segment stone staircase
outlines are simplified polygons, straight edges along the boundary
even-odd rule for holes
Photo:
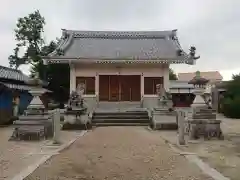
[[[92,117],[92,125],[95,126],[148,126],[150,122],[150,119],[147,110],[124,110],[112,111],[108,111],[104,110],[106,111],[97,111],[93,112]]]

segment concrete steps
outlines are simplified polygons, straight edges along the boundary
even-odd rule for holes
[[[148,126],[150,122],[150,119],[147,111],[107,111],[105,111],[100,112],[94,112],[92,115],[92,124],[96,126]]]
[[[115,123],[95,123],[94,125],[98,127],[114,126],[149,126],[149,123],[117,123],[113,122]]]

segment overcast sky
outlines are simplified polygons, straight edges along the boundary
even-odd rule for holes
[[[41,14],[46,18],[45,36],[46,42],[61,36],[61,28],[83,30],[163,30],[178,29],[178,35],[181,45],[188,52],[188,48],[192,45],[196,46],[197,52],[201,57],[195,66],[183,65],[178,65],[172,66],[176,72],[219,70],[226,80],[231,78],[231,73],[240,73],[240,61],[239,57],[240,41],[240,0],[26,0],[22,1],[14,0],[7,0],[1,2],[0,13],[0,64],[8,67],[8,57],[11,53],[15,45],[13,28],[14,29],[16,24],[17,18],[25,16],[35,10],[39,9]],[[28,72],[26,67],[20,67],[24,72]]]

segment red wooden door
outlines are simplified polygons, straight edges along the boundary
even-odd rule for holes
[[[112,101],[119,101],[119,97],[120,91],[119,93],[120,87],[119,76],[117,75],[110,75],[109,78],[110,93],[109,93],[110,95],[109,100]]]
[[[102,101],[140,101],[141,99],[141,76],[137,75],[100,75],[99,78],[99,100]]]
[[[99,100],[102,101],[109,101],[109,75],[100,75],[99,78]]]
[[[122,75],[120,79],[121,95],[121,101],[140,101],[141,99],[141,85],[140,87],[141,81],[141,76],[137,75]]]
[[[128,78],[131,83],[129,83],[130,85],[130,93],[131,97],[130,100],[133,101],[140,101],[141,99],[141,76],[139,75],[136,75],[132,76]]]
[[[129,85],[130,81],[128,80],[127,76],[123,75],[121,76],[120,77],[120,100],[123,101],[130,101],[130,97],[131,98]]]

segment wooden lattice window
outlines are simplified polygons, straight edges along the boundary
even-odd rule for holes
[[[95,77],[76,77],[76,88],[77,86],[77,85],[81,83],[85,84],[85,93],[83,94],[91,95],[95,95]]]
[[[144,77],[144,94],[149,95],[157,94],[156,93],[156,85],[159,84],[163,84],[163,77]]]

